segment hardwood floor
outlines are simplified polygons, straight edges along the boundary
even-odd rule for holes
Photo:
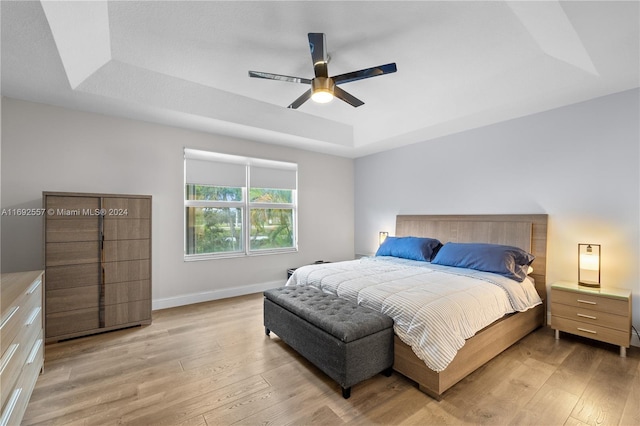
[[[563,334],[560,341],[555,340],[551,328],[537,330],[449,390],[440,403],[421,393],[411,381],[396,373],[389,377],[379,375],[353,387],[351,399],[343,400],[339,386],[273,335],[265,336],[262,324],[262,294],[246,296],[153,312],[153,325],[113,332],[47,345],[45,353],[45,371],[39,378],[22,424],[52,424],[219,425],[392,424],[423,425],[427,424],[640,425],[640,348],[631,347],[626,358],[619,358],[617,347],[593,342]]]

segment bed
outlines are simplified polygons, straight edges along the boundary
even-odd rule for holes
[[[461,346],[441,368],[439,364],[425,361],[424,353],[405,343],[407,336],[401,332],[396,332],[394,339],[394,370],[415,381],[423,392],[437,399],[441,398],[444,392],[475,370],[538,327],[544,324],[546,308],[546,266],[547,214],[528,215],[399,215],[396,219],[396,237],[414,236],[434,238],[443,243],[490,243],[516,247],[534,255],[535,259],[531,265],[533,270],[527,278],[538,302],[525,309],[504,315],[462,342]],[[287,285],[314,285],[304,281],[303,277],[322,272],[323,268],[328,271],[355,267],[350,262],[344,262],[344,267],[328,264],[299,268],[289,281]],[[391,267],[384,263],[382,258],[365,260],[362,264],[378,262],[378,266],[392,270],[413,267],[412,261],[390,259]],[[323,291],[333,292],[332,280],[326,279],[327,284]],[[429,273],[440,272],[437,265],[427,265]],[[360,272],[345,271],[343,275],[351,277]],[[358,303],[370,303],[359,295]],[[467,270],[460,269],[459,275],[467,275]],[[360,263],[354,269],[365,268]],[[346,293],[340,297],[350,298]],[[479,279],[487,279],[485,275]]]

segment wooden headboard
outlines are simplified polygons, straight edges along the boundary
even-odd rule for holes
[[[396,219],[396,236],[418,236],[436,238],[443,243],[450,242],[480,242],[509,245],[518,247],[531,253],[536,257],[532,265],[534,271],[532,276],[535,280],[536,288],[542,299],[546,301],[546,261],[547,239],[547,214],[516,214],[514,215],[398,215]]]

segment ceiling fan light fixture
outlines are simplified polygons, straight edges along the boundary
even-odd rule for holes
[[[327,77],[317,77],[312,80],[312,93],[311,98],[314,102],[321,103],[327,103],[332,100],[334,96],[334,92],[335,84],[331,78]]]
[[[318,90],[312,94],[311,98],[314,102],[319,103],[326,103],[330,102],[333,98],[333,94],[327,91],[322,90]]]

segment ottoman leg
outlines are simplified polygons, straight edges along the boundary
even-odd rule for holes
[[[388,368],[383,371],[383,373],[386,377],[390,377],[392,374],[393,368],[391,367]]]
[[[348,399],[350,397],[351,391],[351,387],[347,387],[349,388],[342,388],[342,395],[344,399]]]
[[[265,328],[265,333],[268,337],[270,334],[270,329],[266,327]]]

